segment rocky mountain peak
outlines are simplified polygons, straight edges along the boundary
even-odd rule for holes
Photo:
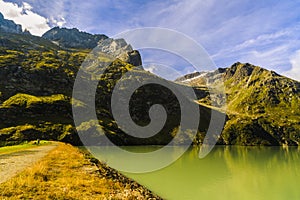
[[[22,30],[22,26],[18,24],[17,25],[14,21],[6,19],[5,19],[2,13],[0,11],[0,31],[1,31],[9,33],[17,33],[19,34],[24,33],[28,34],[29,33],[28,31],[24,32]]]
[[[256,67],[257,69],[257,67],[248,63],[243,64],[243,63],[238,62],[234,64],[226,70],[225,75],[224,75],[226,79],[233,77],[237,80],[239,81],[245,78],[246,77],[250,76],[253,72]]]
[[[125,52],[118,56],[118,58],[125,62],[126,62],[135,66],[139,66],[141,67],[142,65],[142,61],[140,53],[136,50],[131,50],[133,51],[129,51]]]
[[[66,28],[55,27],[43,34],[42,38],[50,40],[61,47],[69,49],[69,48],[76,49],[92,49],[97,46],[102,52],[107,53],[119,59],[135,66],[141,66],[142,64],[141,57],[138,51],[134,50],[129,43],[128,45],[125,40],[121,38],[122,39],[115,39],[109,38],[105,35],[101,34],[92,34],[80,31],[76,28],[70,29]]]
[[[50,40],[54,43],[64,48],[72,48],[87,49],[91,49],[97,46],[98,42],[102,40],[109,38],[105,35],[101,34],[95,34],[95,35],[88,33],[80,31],[76,28],[69,29],[67,28],[54,27],[42,35],[43,38]]]
[[[101,51],[114,56],[116,57],[123,53],[123,52],[127,52],[134,51],[129,43],[128,45],[124,39],[114,39],[110,38],[99,42],[98,45]]]
[[[132,46],[129,44],[123,39],[114,39],[110,38],[99,42],[98,45],[98,46],[102,52],[108,53],[108,54],[120,59],[121,60],[135,66],[141,66],[142,64],[142,62],[140,54],[137,50],[133,50]]]

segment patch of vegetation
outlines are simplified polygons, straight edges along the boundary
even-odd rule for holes
[[[39,104],[53,104],[57,102],[61,101],[63,102],[68,101],[68,97],[65,96],[61,94],[52,95],[52,96],[37,97],[32,95],[24,94],[16,94],[4,102],[2,104],[0,108],[5,108],[18,107],[29,108],[34,105]]]
[[[144,196],[136,190],[132,190],[130,185],[126,185],[119,182],[99,177],[97,173],[97,168],[89,162],[79,150],[69,145],[64,144],[60,144],[57,148],[52,151],[40,161],[13,178],[4,183],[0,184],[0,196],[4,199],[34,199],[37,197],[41,199],[144,199]]]
[[[6,145],[2,145],[4,147],[1,147],[1,144],[0,145],[0,155],[3,154],[12,153],[24,150],[25,149],[37,147],[37,145],[41,145],[47,145],[51,143],[51,142],[43,140],[41,140],[40,142],[39,140],[39,144],[38,143],[37,141],[26,142],[22,142],[24,143],[19,145],[14,145],[8,146],[5,144]]]
[[[22,125],[0,129],[0,139],[3,144],[2,146],[9,144],[18,144],[30,141],[36,141],[37,139],[42,140],[48,140],[61,141],[78,145],[82,145],[79,138],[73,125],[69,124],[54,124],[50,122],[44,122],[46,123],[35,124],[37,125],[29,124]]]
[[[19,34],[11,33],[1,32],[0,37],[0,52],[4,49],[19,51],[24,53],[30,50],[34,50],[42,52],[43,51],[53,50],[57,50],[61,49],[60,47],[56,45],[52,42],[46,39],[36,36],[23,34]]]

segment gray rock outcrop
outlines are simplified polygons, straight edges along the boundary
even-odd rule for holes
[[[12,33],[23,33],[22,28],[22,26],[18,24],[17,25],[14,21],[5,19],[2,13],[0,11],[0,31],[2,31]]]

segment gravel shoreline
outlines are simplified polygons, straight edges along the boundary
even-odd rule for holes
[[[109,179],[115,182],[117,182],[124,186],[127,189],[124,191],[116,191],[117,195],[115,194],[112,196],[117,197],[123,199],[128,199],[128,197],[130,197],[134,196],[134,199],[138,199],[145,200],[143,199],[152,200],[160,200],[164,199],[160,197],[145,187],[135,181],[134,180],[127,177],[116,170],[110,167],[106,164],[101,162],[95,158],[85,151],[84,152],[84,153],[91,163],[97,167],[96,174],[101,178]]]

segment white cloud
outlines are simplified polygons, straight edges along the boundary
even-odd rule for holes
[[[57,26],[61,27],[66,24],[66,21],[64,17],[60,17],[59,19],[55,19],[54,17],[51,17],[48,19],[48,23],[49,22],[54,25]]]
[[[65,18],[62,17],[58,22],[57,20],[57,25],[61,27],[66,23],[66,22]]]
[[[284,73],[283,74],[288,77],[289,77],[298,81],[300,81],[300,50],[297,50],[295,54],[290,57],[290,62],[292,66],[292,68],[288,71],[287,71]]]
[[[157,67],[153,65],[146,65],[145,64],[144,69],[154,74],[156,73],[157,69]]]
[[[13,20],[16,24],[21,24],[24,31],[26,29],[30,31],[33,35],[37,35],[39,36],[43,34],[45,32],[50,29],[49,25],[47,24],[48,20],[44,17],[32,11],[32,6],[24,1],[21,6],[16,5],[18,4],[7,2],[2,1],[4,0],[0,0],[0,11],[4,16],[7,19]]]
[[[32,7],[29,3],[23,2],[23,8],[26,10],[32,10]]]

